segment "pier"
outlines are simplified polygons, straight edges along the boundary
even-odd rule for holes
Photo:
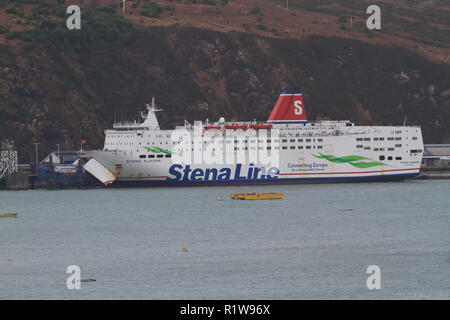
[[[17,160],[18,156],[17,151],[9,150],[0,152],[0,189],[15,190],[38,189],[38,188],[51,189],[80,188],[87,188],[102,187],[102,185],[92,176],[83,169],[84,161],[81,157],[81,153],[77,151],[56,151],[51,153],[40,162],[36,161],[36,164],[18,164]]]

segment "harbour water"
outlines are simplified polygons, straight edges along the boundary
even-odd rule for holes
[[[450,295],[450,180],[426,180],[396,183],[338,184],[316,185],[124,189],[0,191],[0,213],[19,212],[18,218],[0,218],[0,299],[448,299]],[[236,192],[285,192],[284,200],[248,201],[231,200],[229,195]],[[68,290],[66,286],[68,265],[79,265],[82,278],[94,278],[95,282],[81,283],[81,290]],[[381,290],[367,290],[366,281],[369,276],[366,271],[371,264],[381,268]],[[187,252],[181,250],[185,244]]]

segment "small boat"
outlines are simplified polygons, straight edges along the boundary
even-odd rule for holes
[[[271,129],[273,128],[272,124],[267,124],[260,122],[261,123],[251,124],[250,123],[250,128],[258,130],[261,129]]]
[[[246,124],[242,124],[234,123],[232,124],[227,124],[225,125],[225,129],[233,129],[235,130],[240,129],[244,129],[242,130],[248,129],[248,125]]]
[[[284,197],[284,193],[235,193],[237,194],[232,194],[230,195],[231,199],[236,200],[264,200],[279,199],[283,199]]]
[[[220,130],[222,128],[219,126],[211,125],[208,125],[204,126],[204,128],[205,130],[214,129]]]
[[[7,213],[3,214],[0,214],[0,217],[17,217],[18,215],[18,213]]]

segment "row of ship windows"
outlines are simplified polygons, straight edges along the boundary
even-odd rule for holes
[[[386,138],[387,141],[400,141],[403,139],[400,137],[390,137]],[[384,137],[376,137],[372,139],[374,140],[372,141],[385,141],[385,139]],[[371,141],[371,138],[356,138],[356,141]],[[418,137],[412,137],[412,140],[418,140]]]
[[[133,145],[133,143],[122,143],[118,142],[118,143],[107,142],[104,144],[109,145]],[[305,142],[316,142],[316,139],[297,139],[297,143],[298,142],[302,143]],[[237,140],[229,141],[228,139],[227,144],[236,143],[240,143],[244,142],[245,143],[249,143],[248,139],[244,141]],[[289,141],[286,139],[282,139],[282,143],[286,143]],[[288,142],[295,143],[296,139],[292,139]],[[317,142],[323,142],[323,139],[319,138],[318,140],[317,138]],[[151,145],[150,144],[154,145],[157,143],[153,142],[152,143],[148,142],[147,145]],[[259,138],[258,143],[260,143],[265,142]],[[250,143],[256,143],[256,140],[250,140]],[[267,143],[271,143],[271,139],[267,139]],[[279,143],[279,139],[275,139],[274,142]],[[209,141],[204,141],[204,145],[205,144],[209,143]],[[176,144],[178,142],[172,142],[172,144]],[[160,141],[160,145],[164,144]],[[166,146],[169,142],[165,142]],[[191,144],[194,144],[194,141],[192,141]],[[139,143],[140,146],[143,143]]]
[[[290,139],[289,138],[289,142],[293,143],[298,142],[316,142],[316,139]],[[228,143],[236,142],[234,143],[242,142],[249,143],[249,142],[248,138],[244,140],[236,140],[230,141],[232,140],[226,140],[227,144]],[[264,140],[262,139],[258,139],[258,143],[261,143],[265,141],[268,143],[271,143],[271,139]],[[288,139],[282,139],[281,143],[287,143]],[[317,142],[323,142],[323,138],[319,138],[318,137]],[[256,143],[256,139],[252,139],[251,141],[250,139],[250,143]],[[280,142],[280,139],[274,139],[274,142]],[[191,141],[192,145],[195,141]],[[204,141],[205,145],[208,141]],[[115,144],[112,142],[110,142],[110,144]],[[152,142],[153,145],[156,142]],[[161,145],[164,142],[160,142]],[[169,142],[165,142],[166,145]],[[150,142],[147,143],[150,144]],[[175,143],[177,142],[172,142]]]
[[[370,146],[356,145],[357,150],[358,149],[371,150],[371,148]],[[373,151],[385,151],[385,148],[373,148]],[[398,148],[402,147],[402,144],[396,144],[395,147]],[[393,151],[396,149],[391,147],[392,148],[387,148],[388,151]]]
[[[149,155],[141,155],[138,157],[142,159],[147,158],[171,158],[171,155],[169,154],[160,154],[154,155],[156,154],[151,154]]]
[[[386,157],[384,155],[380,155],[379,158],[380,161],[382,161],[386,160]],[[393,160],[393,157],[392,156],[388,156],[387,159],[388,160]],[[395,157],[395,160],[402,160],[402,157]]]
[[[301,150],[304,149],[323,149],[323,146],[304,146],[306,147],[301,146],[297,146],[297,149]],[[234,147],[234,151],[241,150],[249,150],[249,148],[247,147],[238,148],[240,147]],[[273,148],[270,146],[266,147],[268,148],[258,147],[258,150],[262,150],[265,149],[270,150]],[[290,150],[294,150],[296,149],[295,146],[290,146],[289,148]],[[283,146],[282,149],[282,150],[286,150],[288,149],[287,146]],[[256,147],[250,147],[250,150],[256,150]],[[275,147],[272,149],[277,150],[281,149],[279,148],[281,147]],[[215,151],[214,147],[211,151]],[[197,149],[200,151],[202,151],[202,149]],[[192,151],[194,151],[194,148],[192,148]]]

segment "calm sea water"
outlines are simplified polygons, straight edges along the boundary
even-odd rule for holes
[[[0,299],[396,299],[448,299],[450,295],[450,180],[444,181],[413,181],[398,183],[345,184],[277,186],[129,189],[0,191],[0,212],[19,212],[19,218],[0,218]],[[285,192],[285,200],[259,201],[234,201],[229,198],[230,193],[246,191],[267,192]],[[82,278],[94,278],[97,282],[81,283],[81,290],[67,290],[65,269],[70,265],[80,265]],[[378,265],[381,269],[381,290],[367,290],[368,265]],[[185,243],[189,252],[181,251]],[[216,201],[219,195],[224,201]]]

